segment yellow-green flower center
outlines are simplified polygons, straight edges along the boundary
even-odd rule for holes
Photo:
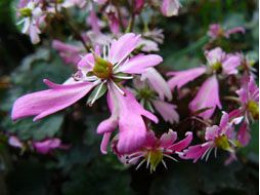
[[[137,95],[139,99],[143,99],[148,101],[152,99],[155,95],[154,91],[153,91],[150,89],[146,87],[146,88],[139,89],[137,92]]]
[[[32,14],[32,10],[29,8],[21,8],[19,11],[22,17],[30,17]]]
[[[253,101],[249,101],[248,104],[248,109],[254,119],[258,119],[259,117],[259,104],[258,106],[257,102]]]
[[[112,75],[112,69],[113,65],[109,62],[101,58],[102,57],[95,56],[95,64],[93,70],[93,74],[98,77],[102,79],[107,79],[111,77]]]
[[[219,62],[217,62],[215,63],[211,66],[213,70],[218,71],[220,71],[222,67],[222,64]]]
[[[226,135],[221,135],[223,136],[218,136],[220,137],[216,138],[215,143],[217,147],[222,149],[224,150],[228,150],[230,149],[230,145],[228,139]]]
[[[150,164],[150,171],[152,172],[156,170],[156,168],[160,162],[161,162],[163,158],[163,154],[162,151],[158,150],[149,150],[145,156],[146,161]]]

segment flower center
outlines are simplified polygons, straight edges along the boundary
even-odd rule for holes
[[[231,149],[230,148],[230,143],[229,145],[228,139],[226,135],[222,135],[222,136],[217,137],[215,141],[215,143],[217,147],[222,149],[225,150]]]
[[[109,62],[101,58],[102,57],[95,56],[95,64],[93,70],[93,74],[98,77],[102,79],[107,79],[111,77],[112,75],[112,69],[113,65]]]
[[[29,8],[21,8],[19,11],[22,17],[31,17],[32,15],[32,10]]]
[[[146,160],[150,165],[150,171],[152,172],[156,170],[156,168],[160,162],[161,162],[163,158],[163,154],[162,151],[158,150],[148,150],[145,156],[144,156]]]
[[[222,64],[219,62],[217,62],[215,63],[211,66],[213,70],[218,71],[220,71],[222,67]]]
[[[146,88],[139,89],[137,92],[137,96],[139,99],[143,99],[147,101],[148,101],[154,98],[155,94],[154,91],[153,91],[146,87]]]
[[[258,106],[257,102],[253,101],[249,101],[247,107],[248,105],[248,109],[251,114],[253,118],[257,120],[259,117],[259,104]]]

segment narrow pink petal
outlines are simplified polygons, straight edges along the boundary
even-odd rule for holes
[[[155,135],[155,133],[151,130],[147,132],[145,142],[143,146],[143,147],[152,148],[157,146],[158,139],[157,138]]]
[[[9,137],[8,141],[9,145],[14,146],[12,147],[22,148],[23,147],[23,143],[19,140],[19,138],[15,136],[10,136],[12,137]]]
[[[120,65],[119,71],[124,73],[135,74],[141,74],[145,72],[149,67],[152,67],[157,65],[161,63],[163,59],[158,55],[153,54],[147,55],[141,55],[141,54],[132,58],[124,64],[121,67]]]
[[[123,60],[137,47],[140,37],[141,36],[136,35],[133,33],[127,33],[118,39],[113,41],[111,47],[109,54],[109,58],[108,58],[111,63],[115,63],[119,62]]]
[[[111,113],[111,117],[104,122],[104,124],[98,127],[98,133],[111,132],[115,126],[116,120],[119,128],[119,134],[118,138],[117,149],[119,153],[129,153],[133,152],[139,148],[144,144],[147,132],[147,129],[142,116],[144,116],[155,122],[158,122],[158,119],[151,113],[147,111],[138,103],[133,95],[128,91],[124,89],[125,95],[122,95],[118,90],[114,88],[112,84],[108,87],[108,102]]]
[[[228,38],[231,34],[241,33],[244,34],[245,32],[245,28],[243,27],[237,27],[233,28],[229,30],[228,29],[226,33],[225,33]]]
[[[167,83],[162,76],[156,69],[152,68],[148,68],[142,75],[141,79],[143,80],[147,79],[149,86],[156,92],[157,92],[161,100],[164,100],[165,96],[170,102],[172,99],[172,94],[170,88]]]
[[[222,115],[219,126],[221,128],[225,128],[228,124],[229,120],[229,116],[226,112],[222,112]]]
[[[162,134],[161,138],[160,139],[160,146],[163,148],[168,148],[173,145],[174,141],[175,142],[177,138],[177,133],[174,131],[170,129],[168,132],[169,133],[166,133]]]
[[[237,136],[239,142],[244,146],[248,145],[248,144],[250,141],[251,137],[249,125],[245,122],[243,122],[239,129]]]
[[[49,139],[44,141],[38,142],[34,142],[33,145],[37,152],[42,154],[46,154],[50,152],[54,149],[59,148],[61,144],[61,140],[56,138],[52,139]]]
[[[191,145],[188,149],[184,150],[184,154],[180,156],[183,159],[193,159],[193,161],[194,163],[198,161],[211,146],[210,142],[205,142],[207,143],[192,146]]]
[[[215,75],[206,80],[201,87],[198,92],[196,96],[192,101],[189,106],[192,111],[195,112],[202,109],[209,108],[209,109],[199,114],[199,116],[203,117],[205,119],[209,119],[213,114],[216,108],[217,107],[222,108],[222,106],[219,99],[219,88],[217,79]]]
[[[175,144],[174,144],[169,148],[176,152],[180,152],[184,149],[189,146],[193,138],[193,136],[192,132],[186,132],[185,136],[187,136],[182,140],[180,141]]]
[[[95,84],[86,82],[82,83],[78,83],[69,85],[59,85],[55,84],[52,89],[45,90],[25,95],[16,100],[13,106],[12,113],[12,119],[15,120],[26,117],[32,116],[36,116],[33,120],[37,120],[61,110],[73,104],[83,97],[93,88]]]
[[[163,118],[166,122],[170,122],[172,124],[175,122],[179,122],[179,115],[176,110],[176,106],[172,104],[159,100],[154,100],[152,101],[154,108],[155,106],[155,108]]]
[[[183,71],[175,72],[169,72],[168,75],[173,75],[174,77],[170,79],[169,78],[168,85],[169,85],[171,90],[174,90],[175,86],[176,87],[179,89],[183,86],[190,82],[194,80],[206,72],[206,67],[197,67],[199,68],[195,68]]]
[[[219,136],[219,132],[220,128],[216,125],[214,125],[206,128],[205,139],[208,141],[214,141],[216,138],[217,137]]]
[[[228,54],[224,62],[222,63],[223,73],[227,75],[236,74],[238,73],[237,67],[241,65],[242,60],[240,55],[236,55],[230,54],[229,56]]]
[[[95,62],[93,54],[87,54],[79,61],[78,66],[78,68],[81,70],[91,71],[93,68],[95,64]]]
[[[104,133],[100,148],[100,149],[103,154],[107,154],[107,147],[109,143],[111,135],[111,133]]]

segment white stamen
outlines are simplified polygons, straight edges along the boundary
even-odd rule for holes
[[[133,79],[133,76],[125,76],[117,75],[113,75],[114,78],[123,79]]]
[[[214,150],[215,159],[217,156],[217,147],[215,147],[215,152]]]
[[[99,94],[100,93],[103,86],[106,81],[105,81],[101,83],[98,88],[97,92],[96,92],[94,97],[90,103],[90,106],[94,105],[93,104],[96,100]]]
[[[178,160],[167,154],[162,155],[176,162],[178,162]]]
[[[165,168],[168,169],[165,161],[163,160],[162,159],[162,163]]]
[[[144,164],[146,160],[144,159],[143,159],[136,168],[137,171],[143,164]]]
[[[122,90],[121,89],[115,82],[111,81],[112,83],[119,92],[123,95],[125,95],[125,92]]]

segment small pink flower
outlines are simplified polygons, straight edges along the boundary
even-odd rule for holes
[[[163,118],[166,122],[174,123],[179,121],[179,116],[176,110],[177,106],[167,102],[166,101],[165,99],[168,99],[168,101],[172,101],[172,96],[171,91],[167,83],[164,79],[160,74],[160,73],[153,68],[149,68],[146,72],[142,74],[141,79],[136,78],[134,81],[134,86],[136,90],[136,94],[138,98],[144,107],[153,112],[157,111]]]
[[[32,144],[35,149],[38,153],[45,154],[49,153],[56,149],[68,149],[69,147],[68,145],[64,145],[62,144],[60,139],[56,138],[52,138],[54,139],[48,139],[44,141],[39,141],[35,142],[34,140],[33,144]]]
[[[241,33],[243,34],[245,33],[245,29],[242,27],[237,27],[227,30],[223,29],[219,24],[211,24],[209,28],[208,34],[213,40],[218,38],[221,37],[229,38],[231,34]]]
[[[253,76],[244,76],[244,78],[242,78],[242,86],[237,92],[241,104],[240,108],[234,110],[229,113],[229,116],[232,118],[243,116],[244,120],[242,124],[239,129],[237,137],[238,137],[238,141],[244,146],[248,145],[249,142],[251,137],[250,132],[250,126],[249,128],[250,121],[254,120],[258,120],[259,116],[259,89],[255,82]]]
[[[21,18],[19,22],[18,21],[18,25],[23,24],[22,33],[29,35],[32,43],[35,44],[39,43],[40,42],[40,38],[39,34],[41,33],[40,28],[43,25],[45,25],[45,21],[44,21],[46,16],[43,11],[39,5],[32,1],[22,1],[19,5],[19,17]]]
[[[64,43],[58,40],[54,40],[52,43],[52,47],[59,52],[59,54],[64,61],[65,63],[70,64],[77,65],[80,60],[81,60],[80,55],[81,54],[83,53],[84,49],[84,48],[80,46],[76,46],[69,44]]]
[[[217,79],[215,75],[213,75],[213,76],[209,78],[203,83],[194,99],[190,102],[189,106],[192,111],[195,112],[204,109],[208,109],[198,115],[202,117],[202,118],[207,119],[211,118],[211,117],[214,113],[214,112],[217,107],[221,110],[222,106],[219,97],[219,88]]]
[[[180,2],[178,1],[180,0],[162,0],[161,9],[162,14],[165,16],[169,17],[178,15],[179,10],[181,6]]]
[[[213,149],[215,150],[215,156],[216,158],[218,148],[225,150],[233,154],[234,152],[234,148],[236,147],[235,143],[234,124],[238,124],[241,122],[242,118],[236,118],[230,121],[229,117],[227,113],[223,112],[223,113],[219,126],[215,125],[206,128],[205,139],[205,143],[192,146],[191,145],[188,149],[184,150],[184,153],[180,156],[184,159],[193,159],[193,162],[197,162],[200,159],[208,159],[210,154]]]
[[[152,172],[156,170],[157,166],[161,163],[167,168],[166,164],[164,160],[165,157],[175,161],[178,161],[171,155],[178,154],[176,155],[181,155],[182,150],[189,146],[192,140],[193,136],[191,132],[187,132],[186,134],[186,138],[176,143],[177,137],[177,133],[169,129],[168,133],[165,133],[161,135],[160,139],[158,139],[155,135],[153,131],[149,131],[146,135],[145,141],[141,148],[138,150],[133,152],[126,155],[122,155],[118,154],[119,157],[123,163],[128,164],[138,164],[136,169],[140,168],[146,161],[147,165],[147,169],[149,165],[150,167],[150,171]]]
[[[224,75],[228,75],[237,74],[238,72],[237,68],[241,65],[242,61],[242,59],[241,55],[237,54],[227,54],[220,48],[218,47],[206,52],[205,53],[208,63],[209,67],[214,71],[218,71],[222,69],[222,74]]]

